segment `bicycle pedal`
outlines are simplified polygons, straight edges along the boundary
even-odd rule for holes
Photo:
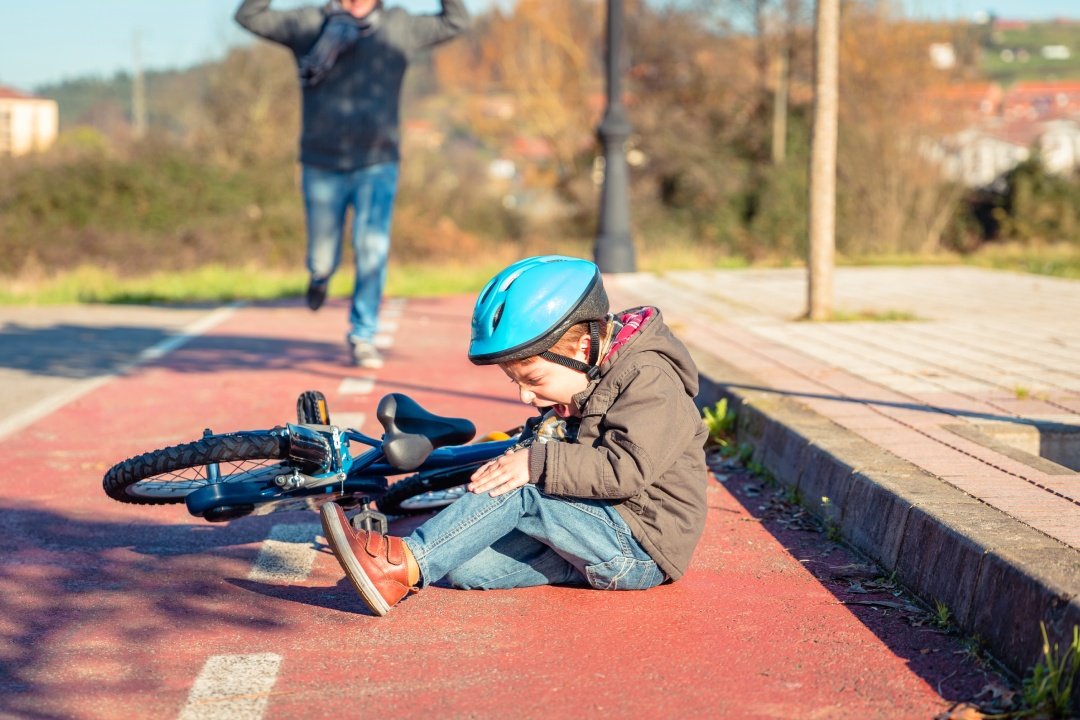
[[[305,391],[297,399],[297,416],[299,424],[330,425],[330,419],[326,397],[320,391]]]
[[[368,532],[375,532],[381,535],[387,535],[389,530],[388,516],[370,508],[370,499],[367,497],[362,497],[359,501],[361,511],[353,515],[350,522],[354,530],[364,530]]]

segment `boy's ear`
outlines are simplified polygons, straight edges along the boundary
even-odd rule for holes
[[[590,334],[586,333],[579,339],[578,348],[578,354],[582,357],[578,358],[583,361],[588,358],[591,342]]]

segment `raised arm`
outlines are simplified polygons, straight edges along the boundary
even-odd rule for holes
[[[451,39],[466,29],[470,22],[469,14],[461,0],[441,0],[442,11],[437,14],[412,16],[409,28],[410,42],[410,50],[414,51],[433,46]]]
[[[314,7],[283,11],[270,9],[271,0],[244,0],[234,16],[237,23],[258,36],[294,48],[307,31],[311,20],[308,16],[313,11],[319,13]]]

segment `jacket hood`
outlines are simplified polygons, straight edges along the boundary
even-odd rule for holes
[[[683,383],[687,395],[693,397],[698,395],[698,369],[685,345],[679,341],[665,323],[659,308],[653,308],[650,304],[615,313],[616,320],[623,324],[624,328],[637,318],[640,324],[630,337],[612,342],[612,348],[600,365],[600,377],[607,375],[608,370],[622,358],[642,353],[655,353],[664,357]]]

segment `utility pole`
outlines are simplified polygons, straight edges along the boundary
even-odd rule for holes
[[[809,181],[808,318],[812,320],[828,320],[833,310],[833,275],[835,252],[836,167],[837,161],[839,0],[816,0],[813,130],[811,144]]]
[[[141,139],[145,136],[147,129],[147,115],[145,85],[141,53],[141,32],[136,30],[133,41],[134,61],[134,71],[132,91],[132,106],[133,134],[136,139]]]
[[[630,232],[629,215],[628,168],[625,152],[625,144],[631,132],[631,126],[623,103],[620,83],[621,65],[619,56],[623,35],[623,0],[607,0],[606,63],[607,106],[604,117],[597,131],[604,150],[604,167],[599,224],[594,247],[594,259],[601,272],[610,273],[632,272],[636,270],[635,254]]]

